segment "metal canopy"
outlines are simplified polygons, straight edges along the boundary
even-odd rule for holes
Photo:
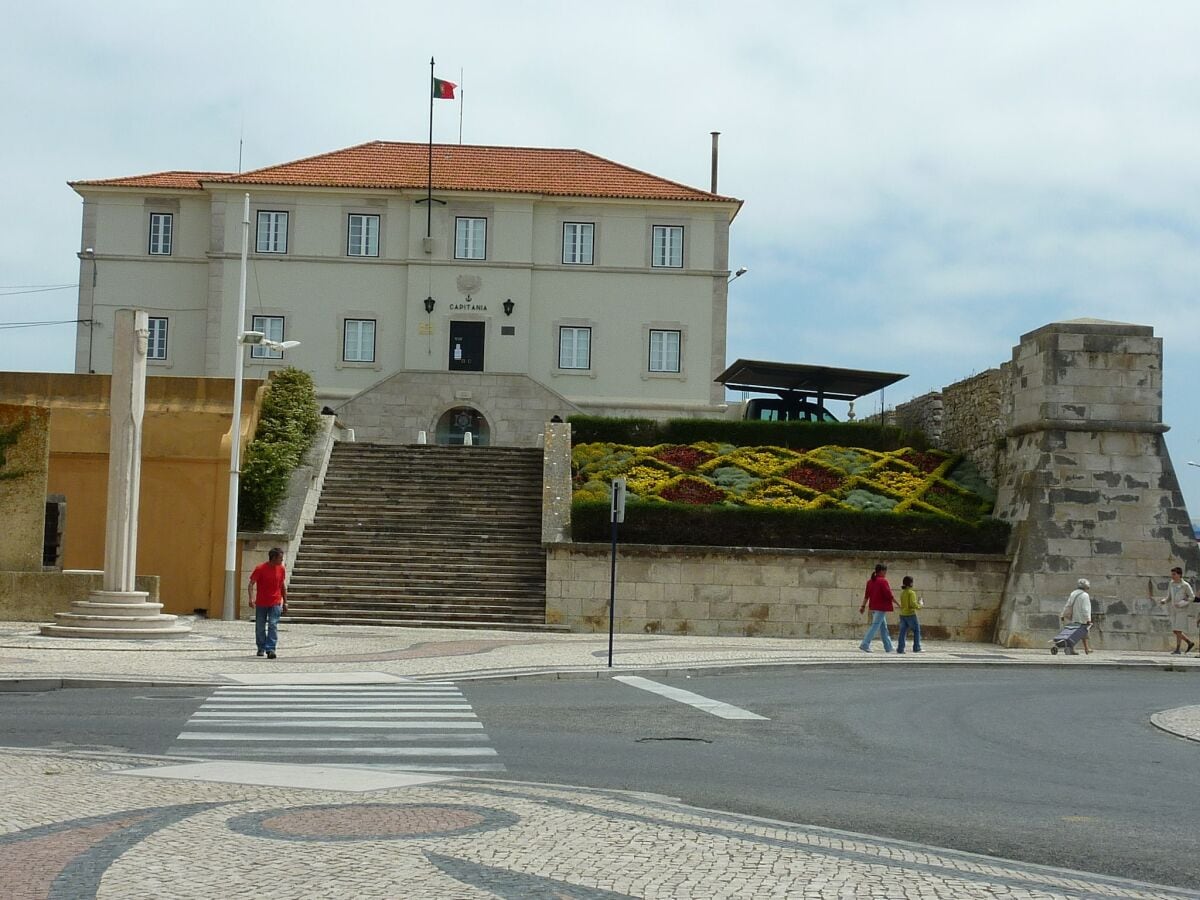
[[[853,400],[880,390],[905,378],[907,374],[888,373],[823,366],[738,359],[714,380],[731,390],[777,393],[782,396],[812,396],[820,399]]]

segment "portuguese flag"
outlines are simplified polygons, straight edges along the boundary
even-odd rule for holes
[[[432,80],[432,97],[435,99],[455,99],[454,92],[457,85],[454,83],[434,77]]]

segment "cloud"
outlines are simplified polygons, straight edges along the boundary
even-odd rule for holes
[[[375,139],[424,140],[428,123],[428,57],[437,56],[439,76],[464,83],[462,134],[468,143],[579,147],[684,183],[708,187],[710,130],[721,130],[720,190],[747,200],[731,232],[731,263],[752,269],[731,288],[729,356],[829,362],[913,373],[888,398],[948,383],[1006,359],[1020,334],[1053,320],[1091,316],[1153,325],[1166,342],[1165,402],[1176,456],[1200,457],[1200,428],[1188,406],[1192,366],[1186,348],[1198,330],[1196,293],[1200,220],[1200,123],[1194,89],[1200,75],[1200,5],[1177,0],[972,3],[927,2],[804,4],[777,2],[662,4],[615,2],[591,10],[542,0],[516,6],[466,0],[449,17],[440,9],[367,1],[335,14],[320,2],[209,3],[201,16],[185,4],[112,1],[100,15],[84,15],[64,0],[9,10],[0,78],[20,88],[0,95],[0,119],[11,138],[0,147],[0,284],[60,283],[78,278],[79,200],[63,182],[172,168],[234,169],[241,136],[246,169]],[[70,344],[59,327],[18,336],[0,330],[0,367],[70,367]],[[0,299],[0,321],[75,316],[69,293]],[[458,140],[458,104],[437,107],[436,139]],[[1194,507],[1200,510],[1200,470],[1179,465]]]

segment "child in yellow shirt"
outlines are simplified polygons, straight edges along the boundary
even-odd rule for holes
[[[923,607],[923,603],[913,587],[914,579],[910,576],[905,576],[902,581],[902,588],[899,600],[900,605],[899,612],[899,638],[896,653],[905,653],[905,641],[907,633],[911,631],[913,636],[912,643],[914,653],[921,652],[921,633],[920,626],[917,616],[917,610]]]

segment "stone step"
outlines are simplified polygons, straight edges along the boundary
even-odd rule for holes
[[[314,550],[340,552],[358,548],[362,553],[387,552],[396,555],[406,552],[451,555],[463,558],[473,558],[481,555],[501,559],[511,556],[531,556],[535,553],[544,553],[540,541],[540,532],[536,542],[531,538],[522,542],[512,535],[466,535],[460,532],[445,534],[424,533],[418,534],[407,533],[402,529],[389,530],[316,532],[310,527],[304,534],[304,545]]]
[[[387,571],[355,569],[351,572],[342,571],[334,564],[319,566],[306,563],[303,568],[295,568],[289,579],[289,589],[295,590],[301,587],[322,584],[335,586],[355,584],[389,587],[415,583],[445,585],[463,585],[462,573],[430,568],[409,568]],[[470,573],[473,585],[504,586],[522,585],[539,591],[544,585],[544,571],[531,567],[523,570],[503,569],[487,567],[471,568],[463,570]]]
[[[347,573],[329,569],[314,571],[304,569],[293,573],[288,584],[289,590],[312,589],[320,586],[349,589],[402,589],[407,585],[419,584],[430,588],[463,590],[464,580],[463,574],[448,572],[432,575],[415,572],[399,575],[366,573],[359,571]],[[507,591],[518,589],[537,591],[544,588],[544,575],[540,572],[530,572],[522,574],[472,569],[469,589],[474,592],[486,587],[486,592]]]
[[[447,605],[469,603],[477,607],[512,604],[527,606],[532,603],[541,603],[544,590],[489,590],[485,593],[469,593],[448,588],[443,590],[423,585],[406,588],[399,587],[391,589],[366,585],[358,585],[349,587],[318,585],[297,588],[289,593],[289,602],[335,602],[402,603],[414,602]]]
[[[170,639],[185,636],[191,633],[191,626],[163,626],[141,629],[132,629],[120,627],[95,627],[68,625],[43,625],[39,631],[44,636],[104,639],[123,639],[135,640]]]
[[[289,621],[424,623],[435,625],[481,623],[474,627],[544,627],[545,554],[541,544],[542,452],[518,448],[450,448],[418,445],[338,444],[334,449],[313,524],[306,529],[289,585]]]
[[[458,618],[464,615],[476,614],[488,617],[511,615],[526,617],[533,614],[543,617],[536,598],[525,603],[509,598],[494,600],[490,598],[479,601],[469,609],[465,609],[460,601],[440,601],[436,598],[408,596],[389,599],[376,596],[359,597],[317,596],[300,599],[289,596],[289,613],[315,609],[362,610],[403,613],[418,611],[431,616],[435,613]]]
[[[384,626],[412,628],[454,628],[468,630],[481,630],[562,633],[569,633],[570,629],[564,626],[530,622],[508,622],[500,623],[488,621],[468,620],[447,621],[431,619],[353,618],[343,617],[335,614],[307,615],[302,618],[293,617],[289,614],[283,621],[289,624]]]
[[[60,612],[55,614],[57,624],[82,628],[114,628],[136,630],[152,629],[174,624],[177,620],[175,615],[164,615],[155,613],[140,615],[109,615],[74,612]]]
[[[155,602],[141,602],[117,603],[86,601],[74,601],[71,606],[72,612],[124,620],[128,618],[157,617],[161,612],[164,604]]]
[[[312,608],[298,608],[293,610],[290,604],[287,619],[304,619],[316,616],[337,616],[346,620],[363,619],[389,619],[394,620],[417,619],[425,621],[459,622],[464,621],[489,622],[494,624],[518,622],[529,624],[544,624],[544,616],[535,611],[519,611],[495,613],[487,610],[463,609],[452,611],[414,607],[410,609],[385,609],[343,606],[339,607],[331,606]]]

